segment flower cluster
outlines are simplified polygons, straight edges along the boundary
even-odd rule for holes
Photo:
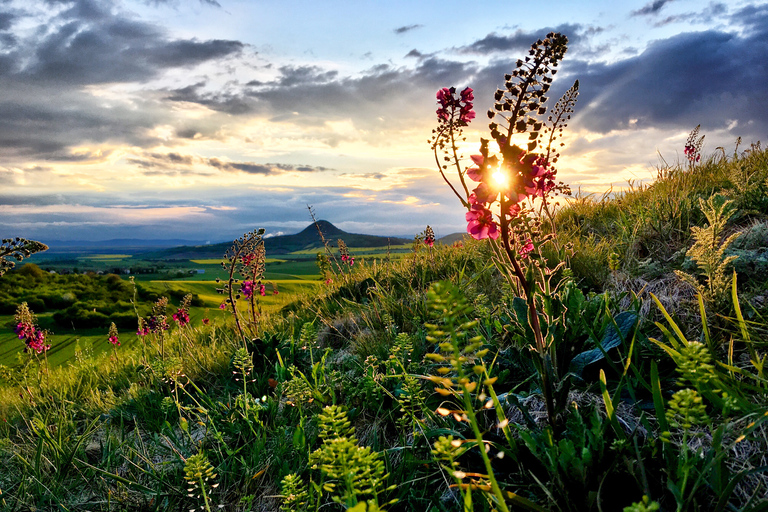
[[[517,217],[522,211],[521,202],[527,199],[531,200],[537,197],[545,197],[559,185],[555,181],[556,172],[542,156],[527,152],[515,145],[501,147],[503,158],[500,163],[497,156],[488,156],[488,140],[481,139],[481,154],[470,156],[476,166],[466,169],[466,176],[478,183],[477,187],[473,190],[468,199],[470,207],[466,215],[468,233],[477,240],[486,238],[497,239],[500,233],[490,207],[497,200],[506,206],[506,211],[500,213],[511,218]],[[526,253],[532,251],[532,246],[525,242]]]
[[[33,351],[38,354],[46,352],[51,348],[51,344],[46,344],[46,338],[48,333],[39,329],[35,324],[35,318],[33,314],[29,309],[27,303],[25,302],[18,306],[15,318],[17,324],[14,330],[19,339],[24,340],[25,346],[25,352]]]
[[[192,294],[186,294],[176,312],[172,316],[173,320],[177,322],[180,327],[189,324],[190,320],[189,313],[189,309],[191,305],[192,298]]]
[[[118,331],[116,324],[112,322],[109,329],[108,337],[108,341],[114,346],[120,346]]]
[[[341,256],[341,261],[351,266],[355,265],[354,264],[354,257],[350,253],[348,247],[342,239],[338,239],[338,246]]]
[[[684,147],[684,153],[690,164],[694,164],[700,162],[701,158],[701,149],[703,145],[704,136],[699,137],[700,124],[695,129],[691,131]]]
[[[463,90],[457,95],[455,87],[440,89],[436,95],[437,100],[440,105],[436,112],[439,120],[447,122],[451,121],[455,121],[461,126],[466,126],[476,115],[473,109],[474,94],[472,89],[468,87]]]
[[[151,333],[160,333],[169,329],[166,312],[168,301],[167,297],[162,297],[158,299],[153,307],[152,314],[145,319],[140,319],[139,323],[139,327],[136,334],[140,336],[145,336]]]
[[[431,226],[427,225],[424,235],[424,244],[431,248],[434,246],[435,240],[435,235],[433,230]]]

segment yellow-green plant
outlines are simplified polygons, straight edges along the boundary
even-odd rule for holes
[[[448,461],[446,469],[465,493],[465,510],[471,510],[471,490],[483,491],[499,511],[510,511],[507,501],[529,510],[545,510],[532,502],[516,494],[501,489],[494,473],[477,414],[480,409],[494,408],[499,420],[498,427],[503,430],[510,448],[514,450],[515,442],[510,433],[508,423],[492,386],[496,378],[490,378],[482,358],[488,353],[488,349],[482,349],[482,336],[470,337],[471,330],[477,325],[477,321],[469,318],[472,306],[458,288],[450,282],[442,281],[432,285],[428,293],[428,310],[439,323],[425,324],[428,330],[427,341],[437,344],[439,352],[426,355],[430,359],[442,365],[437,369],[438,375],[428,377],[436,384],[435,391],[446,399],[453,398],[460,404],[459,409],[438,408],[437,413],[444,416],[451,416],[458,421],[468,423],[475,438],[465,441],[442,437],[435,443],[433,452],[441,459]],[[486,471],[484,474],[469,474],[457,469],[455,462],[460,452],[473,447],[477,447]]]
[[[362,497],[370,498],[378,508],[380,494],[395,487],[386,488],[384,483],[388,476],[381,455],[370,448],[359,446],[352,426],[343,407],[333,405],[324,408],[318,416],[320,431],[319,436],[322,440],[322,446],[310,454],[309,461],[311,468],[319,472],[320,477],[316,487],[331,494],[334,501],[342,503],[347,507],[359,506]]]
[[[691,228],[694,243],[686,253],[696,264],[700,274],[705,277],[705,285],[700,284],[696,277],[681,271],[676,271],[677,276],[694,286],[703,296],[707,302],[719,307],[727,300],[730,281],[727,271],[729,266],[738,256],[724,256],[727,249],[741,233],[735,233],[723,239],[724,230],[729,220],[736,212],[732,201],[717,195],[713,195],[707,200],[699,199],[700,208],[706,217],[709,224],[704,227],[695,226]]]
[[[188,458],[184,466],[185,478],[189,486],[187,490],[190,498],[202,499],[206,511],[211,512],[209,492],[219,485],[212,482],[217,476],[214,472],[214,469],[206,456],[202,452]],[[192,512],[196,509],[191,509]]]

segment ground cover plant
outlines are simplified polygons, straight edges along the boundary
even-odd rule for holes
[[[325,244],[315,255],[317,285],[302,291],[271,285],[262,231],[247,232],[224,256],[217,296],[229,323],[191,316],[191,295],[171,305],[163,295],[138,301],[130,335],[113,322],[101,334],[111,350],[54,365],[45,356],[55,347],[30,302],[15,304],[12,331],[18,345],[27,348],[18,364],[0,367],[0,507],[9,510],[376,510],[753,511],[768,509],[767,307],[768,153],[756,144],[744,151],[705,157],[699,127],[690,134],[682,163],[660,168],[655,182],[602,198],[573,197],[556,178],[560,133],[576,109],[578,82],[549,110],[546,93],[568,45],[564,35],[553,33],[536,42],[496,93],[487,140],[478,141],[476,155],[458,153],[463,128],[475,120],[473,90],[446,87],[438,92],[438,125],[430,141],[440,173],[466,214],[468,236],[457,244],[440,245],[427,225],[404,257],[363,258],[355,248],[319,233]],[[281,309],[265,309],[261,300],[289,296]],[[137,328],[139,343],[123,343]]]

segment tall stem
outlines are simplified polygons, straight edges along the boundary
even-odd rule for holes
[[[505,213],[510,205],[502,192],[500,196],[500,220],[503,245],[514,272],[521,284],[525,297],[528,309],[528,314],[534,336],[537,353],[541,361],[540,373],[542,388],[546,406],[548,420],[554,431],[556,424],[556,415],[548,368],[548,359],[547,348],[544,341],[533,291],[533,283],[527,280],[511,246],[509,220]]]

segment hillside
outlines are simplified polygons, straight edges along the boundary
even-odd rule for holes
[[[268,255],[288,254],[297,251],[316,249],[320,249],[323,245],[314,222],[298,233],[289,235],[283,235],[265,238],[265,246]],[[409,244],[411,240],[402,238],[349,233],[338,228],[328,221],[321,220],[317,223],[326,239],[331,245],[336,246],[336,240],[341,239],[350,247],[361,248],[384,247],[388,245],[396,245]],[[220,257],[232,246],[230,242],[214,244],[193,246],[181,246],[152,252],[142,253],[141,256],[146,259],[201,259],[215,257]]]

